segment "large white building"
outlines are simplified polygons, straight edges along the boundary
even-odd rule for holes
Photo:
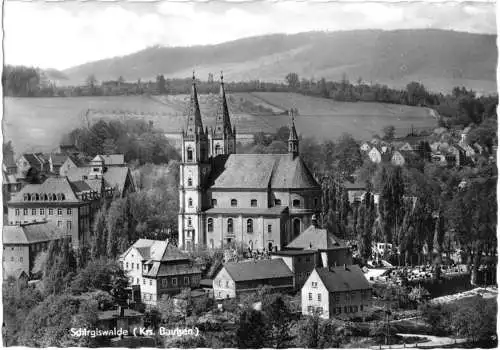
[[[240,244],[251,249],[279,250],[300,234],[310,223],[312,215],[321,209],[321,189],[309,170],[299,155],[299,138],[292,118],[288,143],[288,154],[236,154],[236,128],[231,125],[223,81],[221,76],[220,94],[215,127],[209,130],[203,127],[194,77],[186,126],[182,133],[182,161],[180,167],[180,200],[178,240],[179,247],[188,250],[198,246],[213,248],[235,243]]]

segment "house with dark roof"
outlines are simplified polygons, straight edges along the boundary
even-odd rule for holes
[[[259,260],[243,262],[237,262],[225,263],[213,281],[214,299],[223,299],[234,298],[244,293],[251,293],[256,291],[262,287],[267,286],[277,291],[285,291],[294,289],[294,274],[282,259],[270,259],[266,260]]]
[[[3,274],[4,280],[10,276],[18,276],[23,272],[30,276],[36,256],[41,252],[46,250],[51,241],[71,240],[71,236],[59,228],[52,222],[39,222],[19,225],[5,225],[2,231],[3,241]]]
[[[92,228],[94,214],[100,207],[102,198],[112,198],[113,194],[112,188],[101,179],[98,184],[81,181],[71,182],[65,177],[50,177],[40,184],[27,184],[18,192],[14,194],[7,204],[8,218],[9,225],[17,225],[49,221],[55,223],[59,229],[72,236],[72,242],[75,248],[85,242],[89,243],[91,226]]]
[[[322,229],[317,226],[317,220],[313,216],[311,226],[303,232],[282,250],[271,253],[272,259],[282,259],[289,268],[294,273],[294,289],[300,289],[307,279],[314,268],[329,267],[339,266],[345,264],[352,264],[352,255],[349,247],[340,239],[326,229]],[[337,226],[337,231],[341,228]]]
[[[180,167],[181,178],[178,240],[180,248],[188,250],[196,246],[205,246],[212,248],[235,244],[254,250],[279,250],[300,234],[310,223],[311,215],[319,211],[321,207],[321,188],[301,157],[299,150],[299,139],[294,122],[294,115],[291,116],[287,154],[236,154],[236,128],[232,125],[227,104],[224,83],[221,76],[220,92],[214,128],[209,129],[203,127],[195,81],[193,81],[186,124],[181,136],[181,149],[182,161]]]
[[[371,302],[372,294],[370,285],[359,266],[355,265],[345,265],[340,267],[320,268],[314,269],[301,290],[301,306],[303,315],[312,315],[316,313],[321,317],[326,319],[339,316],[348,317],[357,317],[362,316],[371,306]]]
[[[139,239],[120,256],[120,261],[129,279],[129,284],[133,289],[137,288],[140,290],[141,300],[145,305],[155,305],[163,294],[175,295],[184,289],[198,288],[201,280],[201,269],[193,263],[189,256],[184,253],[168,241],[164,241],[144,239]]]

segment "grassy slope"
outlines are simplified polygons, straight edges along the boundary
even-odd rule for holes
[[[85,121],[83,114],[87,108],[98,110],[88,114],[91,120],[102,118],[141,118],[154,121],[155,125],[168,132],[179,131],[185,123],[184,116],[189,96],[183,95],[175,96],[156,96],[152,97],[134,96],[60,98],[4,98],[5,114],[3,123],[5,139],[13,141],[16,152],[30,151],[37,149],[49,151],[57,146],[62,135],[68,132],[73,128],[84,125]],[[401,134],[405,133],[412,124],[416,127],[435,127],[435,119],[429,115],[428,110],[421,108],[373,103],[346,103],[288,93],[231,93],[230,106],[232,121],[238,132],[274,131],[281,126],[288,124],[289,118],[285,115],[255,116],[241,111],[235,112],[240,101],[248,100],[255,105],[259,104],[278,113],[292,107],[298,108],[300,115],[295,119],[299,133],[306,137],[315,137],[321,139],[336,139],[345,131],[360,139],[365,139],[380,131],[383,126],[394,125]],[[213,126],[216,103],[215,96],[201,95],[199,99],[205,126]]]

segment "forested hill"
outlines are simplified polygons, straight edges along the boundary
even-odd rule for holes
[[[121,76],[130,81],[154,79],[159,73],[171,77],[189,77],[194,66],[200,79],[206,79],[209,73],[218,73],[222,68],[230,81],[249,80],[282,81],[288,72],[297,72],[300,77],[339,80],[345,73],[352,82],[361,77],[365,80],[401,87],[412,81],[423,81],[426,86],[435,91],[444,90],[449,91],[455,86],[466,86],[480,92],[496,92],[496,65],[497,59],[496,36],[440,30],[423,29],[419,30],[398,30],[394,31],[364,30],[337,32],[313,32],[290,35],[279,34],[247,38],[216,45],[185,47],[152,47],[130,55],[92,62],[64,70],[71,83],[80,84],[90,75],[95,75],[98,80],[116,79]]]

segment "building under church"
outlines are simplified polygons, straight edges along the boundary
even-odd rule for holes
[[[182,161],[180,167],[180,202],[178,240],[179,247],[188,250],[198,247],[216,248],[235,243],[254,250],[281,250],[311,224],[311,216],[321,210],[321,188],[301,158],[299,152],[299,140],[293,119],[291,120],[287,154],[236,154],[236,128],[232,126],[225,94],[224,83],[221,75],[220,92],[215,126],[209,130],[203,127],[194,76],[186,127],[182,132]]]

